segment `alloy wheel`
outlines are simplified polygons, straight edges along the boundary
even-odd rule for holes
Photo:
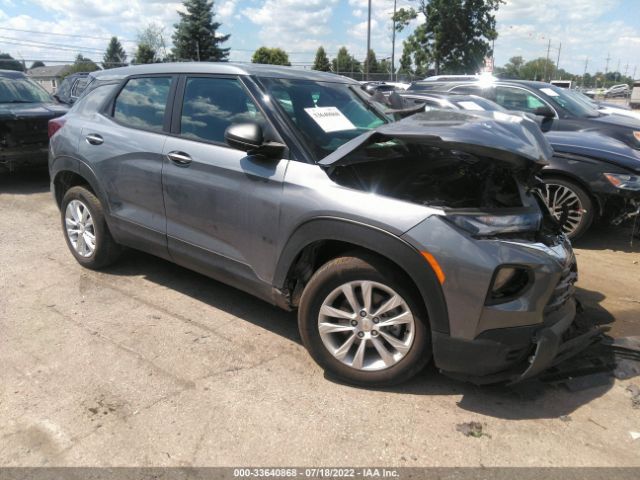
[[[371,281],[350,281],[333,290],[323,302],[318,315],[318,327],[321,339],[324,345],[337,360],[357,370],[376,371],[392,367],[400,361],[409,351],[414,341],[415,331],[415,319],[406,301],[395,291],[389,287],[380,283]]]
[[[542,192],[544,200],[552,214],[557,220],[566,219],[562,225],[562,230],[566,235],[571,236],[579,227],[586,212],[579,197],[573,190],[566,186],[552,183],[546,183]]]
[[[89,257],[94,253],[96,244],[95,230],[92,217],[88,208],[84,203],[79,200],[75,199],[69,202],[65,211],[65,225],[68,239],[75,251],[82,257]]]

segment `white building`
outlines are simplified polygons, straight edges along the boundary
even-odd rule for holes
[[[72,65],[57,65],[55,66],[47,66],[34,68],[27,71],[27,76],[38,83],[51,94],[55,93],[64,75],[71,66]]]

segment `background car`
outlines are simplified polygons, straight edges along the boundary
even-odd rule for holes
[[[626,84],[618,84],[620,85],[615,85],[607,89],[604,93],[604,98],[617,98],[621,97],[625,98],[629,96],[630,92],[630,87]]]
[[[85,72],[80,72],[66,76],[58,87],[53,97],[60,102],[71,106],[80,96],[88,84],[90,79],[89,77],[89,73]]]
[[[57,103],[44,89],[21,72],[0,70],[0,169],[6,169],[10,171],[18,167],[27,166],[43,166],[47,164],[48,138],[48,120],[64,115],[68,109],[63,105]]]
[[[545,133],[554,150],[550,163],[539,174],[545,185],[542,192],[545,201],[554,216],[563,223],[563,231],[572,239],[577,239],[585,233],[594,222],[605,224],[618,224],[638,216],[640,207],[640,151],[632,148],[620,141],[600,134],[596,131],[570,131],[555,130]],[[436,108],[477,111],[482,110],[509,112],[495,103],[482,97],[429,91],[425,92],[401,92],[391,97],[390,102],[394,108],[411,108],[420,103]],[[392,104],[397,95],[404,100],[404,105]]]
[[[597,131],[602,135],[621,141],[635,149],[640,149],[640,120],[617,115],[607,115],[588,105],[575,99],[567,90],[542,82],[511,80],[498,80],[489,79],[470,82],[414,82],[407,91],[439,91],[477,95],[493,101],[508,110],[531,113],[539,117],[542,131],[560,130],[565,131]]]

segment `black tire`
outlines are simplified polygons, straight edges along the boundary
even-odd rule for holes
[[[582,186],[570,180],[560,177],[546,177],[542,180],[549,186],[557,185],[571,190],[579,200],[583,213],[582,217],[576,226],[569,232],[565,232],[570,240],[578,240],[590,228],[595,218],[596,214],[594,207],[594,203],[592,199]]]
[[[67,190],[63,198],[61,205],[61,219],[64,237],[71,252],[78,262],[83,266],[90,269],[98,269],[103,268],[115,262],[121,254],[122,248],[115,241],[111,235],[105,220],[103,208],[97,197],[89,190],[83,186],[75,186]],[[75,249],[67,232],[65,216],[68,204],[74,200],[78,200],[87,208],[93,221],[93,232],[95,236],[95,250],[88,256],[83,256]]]
[[[314,360],[326,371],[345,382],[368,387],[393,385],[406,381],[423,369],[430,359],[432,351],[430,330],[428,324],[426,310],[418,293],[405,274],[394,265],[387,261],[376,256],[363,253],[355,253],[331,260],[316,271],[307,284],[301,298],[298,314],[299,331],[304,345]],[[413,342],[404,356],[392,366],[379,370],[368,371],[354,368],[337,359],[328,349],[323,342],[319,330],[318,320],[322,304],[334,290],[348,282],[353,281],[372,281],[390,288],[402,297],[408,306],[414,319],[413,327],[414,331]]]

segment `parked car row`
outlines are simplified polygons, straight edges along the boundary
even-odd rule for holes
[[[193,63],[168,63],[107,70],[91,75],[87,87],[66,116],[50,120],[49,172],[65,239],[72,255],[85,267],[99,269],[116,262],[124,246],[145,251],[235,286],[285,309],[297,310],[301,340],[311,355],[329,374],[359,385],[390,385],[412,377],[430,360],[446,374],[480,383],[521,382],[592,343],[603,330],[575,324],[577,263],[566,235],[544,204],[537,178],[556,156],[547,137],[532,119],[482,107],[490,101],[476,96],[462,100],[442,95],[441,99],[463,108],[393,109],[374,100],[353,80],[330,74],[275,66]]]

